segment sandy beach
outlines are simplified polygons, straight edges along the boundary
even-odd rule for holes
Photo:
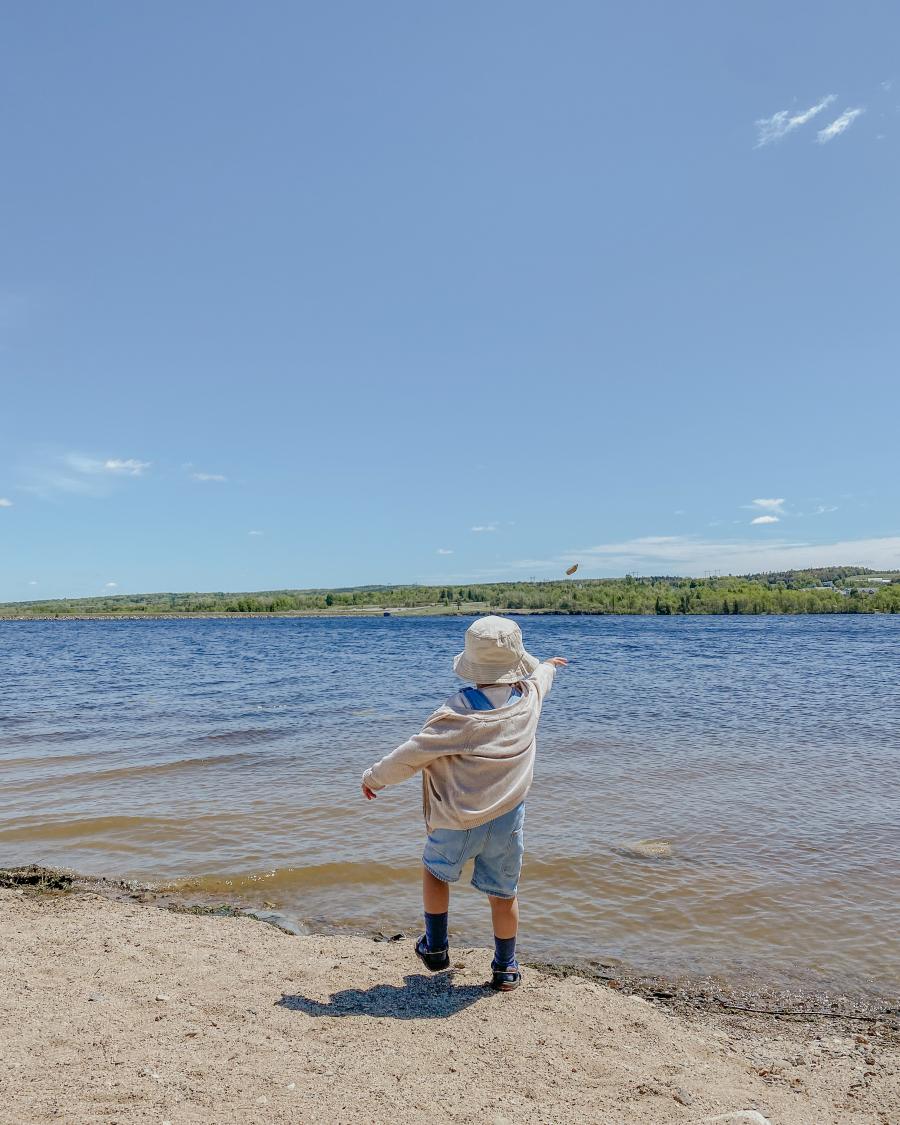
[[[892,1125],[900,1120],[900,1024],[889,1014],[879,1019],[782,1018],[748,1013],[679,1011],[597,981],[528,969],[519,992],[497,996],[484,987],[489,951],[457,948],[452,973],[429,977],[412,955],[409,941],[377,942],[365,937],[294,936],[250,917],[195,916],[85,890],[55,893],[14,886],[0,890],[3,1067],[0,1076],[0,1120],[11,1125],[54,1121],[123,1123],[356,1122],[616,1123],[731,1122],[746,1125]]]

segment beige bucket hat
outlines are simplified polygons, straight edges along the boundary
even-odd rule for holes
[[[527,677],[536,670],[540,662],[525,650],[520,628],[514,621],[495,615],[490,615],[477,619],[465,632],[465,650],[454,658],[454,670],[460,677],[474,684],[507,684],[517,682]]]

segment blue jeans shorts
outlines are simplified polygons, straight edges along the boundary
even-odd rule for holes
[[[429,833],[423,855],[423,863],[430,873],[443,882],[452,883],[458,881],[465,861],[474,858],[475,862],[471,885],[490,896],[508,899],[516,897],[524,849],[524,827],[525,804],[524,800],[512,810],[480,826],[466,830],[436,828]]]

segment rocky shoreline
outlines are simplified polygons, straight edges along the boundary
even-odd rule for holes
[[[779,987],[763,981],[741,982],[700,976],[655,974],[639,971],[619,961],[534,959],[527,964],[556,979],[572,977],[593,981],[628,995],[633,995],[682,1013],[710,1012],[747,1014],[807,1022],[833,1021],[846,1026],[877,1023],[900,1036],[900,995],[879,995]],[[87,875],[36,865],[0,869],[0,888],[24,888],[36,893],[93,893],[115,901],[137,903],[176,913],[214,917],[248,917],[272,926],[286,934],[296,936],[362,937],[377,942],[400,942],[411,936],[399,930],[354,929],[325,922],[299,926],[269,903],[254,909],[234,902],[215,902],[134,882]]]
[[[233,909],[161,902],[136,886],[33,868],[6,871],[0,883],[0,1042],[4,1043],[0,1083],[4,1120],[38,1125],[52,1121],[207,1123],[427,1123],[671,1125],[680,1121],[709,1125],[894,1125],[900,1110],[900,1029],[895,1012],[761,1011],[656,988],[571,966],[527,966],[520,991],[498,996],[485,987],[486,950],[454,948],[452,971],[430,977],[396,935],[293,935]]]

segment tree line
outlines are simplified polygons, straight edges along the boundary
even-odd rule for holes
[[[537,612],[586,614],[733,615],[831,613],[900,613],[900,572],[880,572],[877,578],[864,568],[843,567],[742,576],[683,578],[670,576],[489,583],[432,586],[410,585],[240,593],[199,593],[124,595],[0,605],[0,615],[9,616],[58,617],[92,615],[155,615],[321,613],[375,612],[408,609],[434,613]]]

